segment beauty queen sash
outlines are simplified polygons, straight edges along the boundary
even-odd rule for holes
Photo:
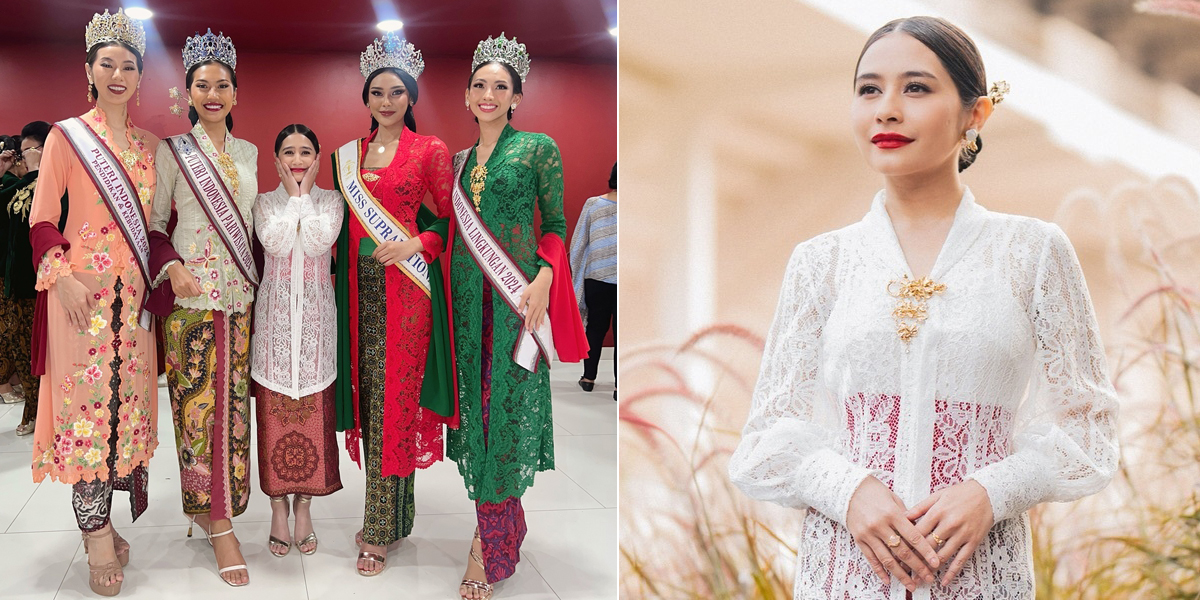
[[[452,202],[457,228],[472,258],[492,286],[510,308],[523,322],[513,353],[513,361],[530,372],[536,372],[539,356],[545,356],[549,365],[551,357],[556,356],[548,313],[539,328],[533,331],[526,326],[523,315],[518,309],[519,301],[529,282],[514,260],[492,234],[474,208],[461,184],[462,175],[469,158],[469,153],[464,156],[456,170]]]
[[[144,308],[150,292],[149,262],[150,248],[148,227],[136,188],[121,164],[108,147],[83,120],[76,117],[58,122],[55,126],[61,131],[97,189],[131,249],[145,286],[139,310],[139,325],[149,332],[153,315]]]
[[[361,225],[377,244],[386,241],[405,241],[413,237],[406,227],[391,215],[383,206],[367,189],[361,178],[360,153],[362,139],[349,141],[334,153],[335,175],[335,184]],[[404,261],[395,264],[427,297],[431,296],[429,277],[429,266],[419,252]]]
[[[187,183],[232,256],[241,273],[252,285],[259,286],[259,279],[253,257],[251,241],[244,222],[231,194],[209,159],[198,147],[198,143],[192,133],[167,137],[168,145]]]

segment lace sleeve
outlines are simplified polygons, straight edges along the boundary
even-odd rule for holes
[[[854,464],[836,449],[833,433],[822,421],[819,357],[820,340],[834,296],[829,278],[836,247],[809,242],[797,248],[788,265],[775,317],[767,338],[760,373],[743,437],[729,461],[730,478],[749,497],[797,508],[811,507],[844,525],[850,499],[862,480],[878,472]]]
[[[259,195],[255,202],[252,210],[255,222],[258,223],[258,236],[265,252],[274,256],[286,257],[291,253],[300,217],[299,198],[289,198],[282,200],[273,193]]]
[[[1036,376],[1029,395],[1020,427],[1014,439],[1013,454],[970,475],[987,490],[996,521],[1016,517],[1041,502],[1073,500],[1099,491],[1111,480],[1119,461],[1115,427],[1118,400],[1110,380],[1097,322],[1079,263],[1066,235],[1054,226],[1039,261],[1030,316],[1036,338]]]
[[[322,190],[314,188],[307,206],[311,206],[311,212],[305,212],[300,218],[300,231],[305,254],[314,257],[329,253],[340,232],[342,216],[341,205],[341,196],[332,191]]]
[[[439,220],[448,220],[452,213],[451,204],[451,197],[453,185],[453,173],[450,156],[447,147],[442,140],[434,138],[424,156],[423,175],[426,186],[433,198],[435,205],[435,212]],[[421,239],[426,260],[431,261],[435,259],[444,251],[445,241],[438,231],[427,228],[416,236]]]

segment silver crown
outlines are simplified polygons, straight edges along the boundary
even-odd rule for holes
[[[211,60],[218,61],[235,71],[237,59],[235,47],[231,39],[223,35],[223,31],[220,35],[213,34],[210,27],[205,35],[197,35],[187,38],[182,54],[185,70],[190,70],[194,65]]]
[[[141,22],[124,14],[123,9],[119,9],[115,15],[110,15],[107,9],[102,14],[96,13],[85,29],[85,39],[87,51],[99,43],[114,42],[123,43],[136,49],[139,55],[144,55],[145,47],[145,33]]]
[[[360,56],[360,71],[364,78],[369,77],[371,73],[382,68],[399,68],[416,80],[424,70],[425,65],[420,51],[415,49],[414,45],[392,32],[386,32],[382,38],[376,39]]]
[[[507,39],[503,33],[494,40],[491,36],[486,40],[479,43],[475,52],[472,64],[472,71],[478,69],[480,65],[494,61],[509,65],[516,70],[523,84],[529,72],[531,59],[524,44],[517,43],[516,38]]]

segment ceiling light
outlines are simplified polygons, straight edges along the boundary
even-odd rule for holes
[[[147,20],[153,16],[153,12],[144,7],[138,7],[133,7],[125,8],[124,13],[131,18],[141,20]]]
[[[377,23],[377,28],[386,32],[390,32],[399,30],[403,27],[403,23],[398,20],[385,20]]]
[[[612,37],[618,37],[618,27],[614,26],[613,28],[609,29],[609,32]]]

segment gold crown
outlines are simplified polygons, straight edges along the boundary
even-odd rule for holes
[[[95,14],[85,30],[86,49],[90,51],[96,44],[111,42],[119,42],[134,48],[140,56],[145,54],[145,33],[141,22],[124,14],[123,9],[119,8],[115,15],[110,15],[107,9],[101,14]]]

